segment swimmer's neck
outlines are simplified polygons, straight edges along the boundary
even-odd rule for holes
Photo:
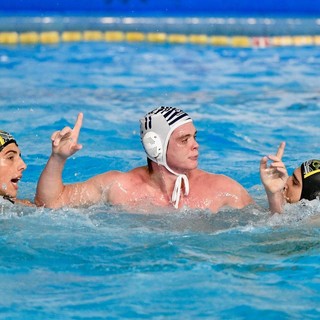
[[[174,187],[175,181],[176,183],[177,176],[171,172],[166,168],[162,165],[159,165],[153,162],[152,167],[152,171],[148,170],[151,181],[155,183],[156,185],[160,186],[161,190],[164,191],[171,193]],[[191,170],[187,171],[179,172],[176,172],[180,174],[186,175],[189,179],[192,174]]]

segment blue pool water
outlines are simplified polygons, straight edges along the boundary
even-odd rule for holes
[[[83,111],[85,117],[80,141],[85,147],[69,161],[63,175],[66,182],[81,181],[107,170],[128,170],[147,162],[139,140],[138,119],[151,109],[160,105],[178,106],[191,114],[197,127],[200,146],[200,167],[209,171],[229,175],[244,185],[258,204],[242,210],[225,209],[214,216],[211,212],[186,210],[175,212],[166,208],[159,214],[129,214],[108,206],[98,205],[85,209],[64,209],[53,211],[48,209],[13,206],[1,201],[0,226],[0,319],[118,319],[122,318],[187,319],[318,319],[320,315],[320,203],[316,201],[288,206],[284,215],[269,216],[265,194],[260,183],[258,168],[261,156],[274,152],[282,139],[288,142],[284,159],[290,173],[301,162],[312,157],[320,157],[320,56],[318,47],[249,49],[186,45],[110,43],[78,43],[53,46],[0,46],[0,128],[14,133],[28,167],[20,184],[19,197],[32,199],[38,177],[50,153],[50,136],[53,131],[74,123],[78,112]]]

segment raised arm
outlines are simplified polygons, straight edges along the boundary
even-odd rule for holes
[[[285,198],[283,192],[286,183],[288,178],[286,167],[282,161],[282,157],[284,153],[285,146],[285,142],[282,142],[279,146],[276,155],[271,155],[263,157],[260,162],[260,174],[261,180],[263,184],[268,198],[269,208],[272,213],[282,213],[285,202]],[[268,166],[268,161],[270,160],[273,162]]]
[[[52,143],[52,153],[39,179],[36,192],[35,201],[36,205],[57,208],[66,205],[70,205],[74,206],[88,203],[89,202],[96,201],[99,196],[99,193],[97,183],[98,178],[89,180],[83,183],[78,183],[65,186],[62,180],[62,174],[67,158],[75,153],[82,148],[82,144],[78,144],[78,139],[83,119],[83,114],[79,112],[74,128],[66,127],[60,131],[54,132],[51,137]]]

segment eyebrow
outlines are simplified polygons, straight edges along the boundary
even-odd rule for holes
[[[198,133],[197,132],[196,130],[194,134],[189,133],[185,134],[184,134],[178,137],[178,138],[182,138],[187,137],[194,136]]]
[[[14,150],[9,150],[5,152],[5,156],[6,155],[10,153],[18,154],[18,152]]]

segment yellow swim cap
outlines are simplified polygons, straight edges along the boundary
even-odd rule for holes
[[[0,152],[2,151],[4,147],[11,143],[15,143],[17,146],[17,143],[13,136],[10,133],[0,130]]]

